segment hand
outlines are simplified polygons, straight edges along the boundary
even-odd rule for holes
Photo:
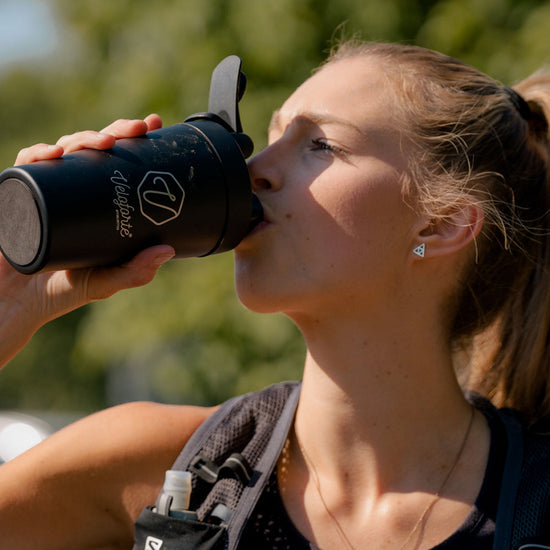
[[[106,298],[120,290],[144,285],[152,280],[158,268],[176,254],[171,246],[159,245],[142,251],[126,264],[117,267],[70,270],[23,275],[14,270],[0,254],[0,367],[6,363],[24,346],[39,327],[51,320],[90,302]],[[80,132],[60,138],[56,145],[38,144],[22,150],[17,157],[16,164],[27,164],[35,161],[60,157],[64,154],[86,148],[105,149],[112,147],[118,138],[135,137],[163,126],[158,115],[151,115],[143,120],[118,120],[99,132],[88,131]]]
[[[86,148],[104,150],[114,146],[116,139],[141,136],[147,132],[162,127],[162,122],[159,116],[155,114],[151,114],[143,120],[130,120],[122,119],[114,122],[99,132],[93,131],[83,131],[61,137],[55,145],[40,143],[21,150],[17,156],[15,166],[25,164],[41,160],[57,158],[69,153]]]

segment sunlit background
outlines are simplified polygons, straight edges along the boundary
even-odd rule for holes
[[[531,0],[183,0],[0,0],[0,167],[11,166],[19,149],[36,141],[55,142],[60,135],[84,128],[100,129],[114,119],[141,117],[157,111],[169,125],[194,112],[206,110],[210,72],[223,57],[233,53],[242,57],[250,86],[241,105],[243,125],[260,149],[265,143],[265,128],[273,109],[320,63],[337,37],[357,35],[368,40],[414,43],[439,50],[468,62],[511,85],[550,60],[550,2]],[[15,441],[14,430],[7,423],[16,424],[22,441],[34,441],[22,417],[7,416],[10,410],[49,420],[46,426],[39,422],[33,429],[43,435],[78,416],[109,405],[142,398],[175,403],[213,404],[237,393],[256,389],[278,380],[299,377],[304,349],[295,327],[281,316],[258,316],[244,310],[234,297],[231,253],[204,259],[171,261],[148,288],[125,291],[107,301],[94,304],[42,328],[28,347],[0,373],[0,451],[6,440]]]
[[[56,15],[52,5],[48,1],[32,0],[5,0],[0,3],[0,27],[1,31],[0,38],[0,68],[5,71],[8,67],[23,63],[34,63],[47,61],[48,57],[60,47],[62,42],[61,36],[62,32],[59,26],[60,22]]]

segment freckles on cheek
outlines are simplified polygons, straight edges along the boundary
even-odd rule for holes
[[[369,212],[372,208],[369,202],[368,193],[360,192],[340,193],[333,197],[328,206],[324,211],[324,216],[330,220],[331,232],[335,237],[338,233],[350,236],[355,236],[359,233],[364,233],[365,228],[369,223]]]
[[[369,157],[358,166],[346,167],[339,166],[338,173],[326,173],[309,187],[309,198],[316,206],[307,209],[310,215],[316,219],[325,230],[331,227],[333,238],[339,233],[348,237],[366,236],[381,224],[386,225],[389,219],[402,212],[403,200],[398,172],[394,168]]]

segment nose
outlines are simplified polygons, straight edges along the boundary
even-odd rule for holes
[[[281,159],[277,158],[275,144],[271,144],[262,151],[254,156],[249,160],[248,165],[252,188],[253,192],[266,191],[276,191],[280,189],[282,185],[281,163]]]

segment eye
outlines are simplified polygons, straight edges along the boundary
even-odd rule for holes
[[[312,146],[312,150],[319,151],[340,152],[341,150],[334,146],[328,143],[325,139],[318,138],[316,139],[312,139],[311,142]]]
[[[344,157],[345,155],[344,150],[337,146],[330,143],[324,138],[317,138],[311,140],[311,151],[320,151],[323,153],[333,153],[331,154]]]

